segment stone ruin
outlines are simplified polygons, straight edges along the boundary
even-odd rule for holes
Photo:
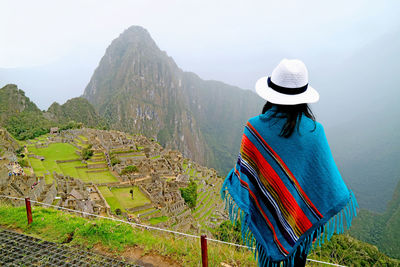
[[[8,176],[2,176],[1,183],[0,194],[13,197],[25,198],[28,197],[32,200],[43,202],[47,204],[52,204],[54,199],[57,195],[56,184],[46,184],[44,179],[38,179],[34,176],[28,176],[22,175],[18,176],[14,175]],[[14,202],[21,202],[19,201],[11,201]]]
[[[117,176],[120,182],[116,183],[106,183],[101,185],[116,187],[137,185],[140,191],[151,200],[151,204],[126,210],[131,213],[143,210],[135,220],[142,221],[142,215],[146,219],[157,216],[169,216],[168,222],[160,223],[160,226],[171,227],[182,230],[196,230],[198,226],[192,215],[192,213],[181,196],[179,188],[187,186],[191,178],[183,167],[185,162],[188,167],[195,169],[199,176],[193,177],[201,184],[200,192],[205,192],[213,187],[217,177],[217,171],[206,168],[196,163],[184,158],[180,152],[162,148],[158,143],[140,135],[130,135],[116,131],[107,131],[85,128],[67,130],[48,136],[46,140],[34,145],[45,146],[54,142],[67,142],[82,150],[82,144],[91,144],[94,152],[104,154],[104,158],[98,160],[102,168],[107,168]],[[96,214],[110,215],[111,209],[95,184],[85,183],[78,179],[53,173],[57,185],[45,185],[44,179],[38,180],[42,183],[36,187],[36,195],[45,191],[44,187],[52,187],[52,190],[46,189],[56,193],[46,201],[52,202],[58,193],[57,205],[68,208]],[[137,166],[138,172],[122,174],[122,170],[129,165]],[[121,162],[112,167],[111,161],[113,157],[118,158]],[[219,215],[219,207],[215,207],[213,214]],[[90,167],[96,166],[96,160],[94,159]],[[100,163],[105,158],[106,164]],[[224,215],[222,211],[220,216],[222,219]],[[25,188],[21,183],[18,187]],[[154,208],[150,212],[146,210]],[[203,177],[210,182],[206,182]]]
[[[102,196],[98,189],[96,185],[89,185],[84,183],[78,179],[72,177],[66,176],[60,174],[54,173],[53,175],[55,178],[58,186],[58,194],[60,197],[58,204],[60,206],[89,213],[95,214],[110,215],[110,207]]]
[[[175,228],[184,229],[195,228],[194,220],[189,209],[181,195],[179,188],[179,184],[174,181],[169,181],[160,178],[159,174],[152,174],[150,180],[145,180],[137,184],[143,193],[144,192],[151,200],[153,205],[160,210],[162,215],[170,217],[168,224],[175,224]]]

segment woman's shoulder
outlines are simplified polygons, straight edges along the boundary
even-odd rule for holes
[[[270,114],[261,114],[250,118],[247,122],[256,127],[260,127],[265,128],[267,125],[269,129],[276,128],[280,131],[286,120],[283,118],[275,118],[271,119]],[[323,125],[319,122],[305,116],[302,116],[300,123],[299,128],[301,135],[304,133],[309,133],[310,136],[317,136],[324,135],[324,129]]]

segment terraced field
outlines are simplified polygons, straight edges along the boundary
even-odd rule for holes
[[[103,153],[98,153],[94,154],[92,160],[88,160],[87,165],[81,161],[76,151],[80,151],[75,146],[67,143],[51,143],[48,147],[36,148],[35,145],[28,145],[27,147],[29,154],[33,154],[38,156],[42,156],[46,159],[42,160],[33,157],[29,157],[30,163],[36,175],[45,177],[46,183],[50,184],[54,181],[53,173],[54,171],[60,174],[80,179],[84,182],[105,183],[118,182],[118,179],[108,170],[104,155]],[[100,168],[87,168],[88,165],[93,164],[100,164],[102,163],[105,165]],[[81,142],[82,137],[79,139],[75,139],[77,146],[86,147],[87,145]],[[35,140],[31,143],[38,142],[42,142],[39,140]],[[59,161],[64,161],[69,159],[69,162],[56,162]]]
[[[211,218],[216,207],[222,203],[219,190],[220,189],[223,181],[217,178],[202,177],[201,172],[197,172],[194,168],[190,167],[186,162],[182,166],[186,174],[190,175],[190,178],[197,182],[198,188],[198,194],[196,203],[196,207],[192,210],[192,214],[195,219],[204,227],[206,227],[206,222],[210,222],[210,218]],[[205,180],[205,184],[201,181]]]

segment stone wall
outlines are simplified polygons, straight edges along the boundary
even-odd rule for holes
[[[52,203],[55,198],[57,194],[57,189],[55,184],[54,181],[52,185],[49,189],[45,197],[42,201],[43,202],[47,204],[52,204]]]
[[[108,167],[106,163],[97,163],[93,164],[87,164],[87,168],[89,169],[100,168],[106,168]]]
[[[70,160],[56,160],[56,163],[66,163],[70,162],[81,161],[80,159],[72,159]]]
[[[153,205],[151,204],[146,204],[144,205],[128,209],[126,209],[127,211],[132,213],[137,211],[149,209],[153,207]]]
[[[106,214],[109,215],[110,215],[111,211],[111,207],[108,204],[106,200],[101,193],[102,192],[98,189],[97,185],[93,185],[93,186],[97,192],[102,201],[103,205],[104,205]]]

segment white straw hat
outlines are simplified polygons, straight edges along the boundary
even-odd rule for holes
[[[308,84],[308,72],[306,66],[302,61],[295,59],[293,60],[283,59],[273,71],[270,77],[263,77],[258,80],[255,87],[258,95],[269,102],[276,104],[291,105],[306,103],[313,103],[319,101],[319,95],[317,91]]]

